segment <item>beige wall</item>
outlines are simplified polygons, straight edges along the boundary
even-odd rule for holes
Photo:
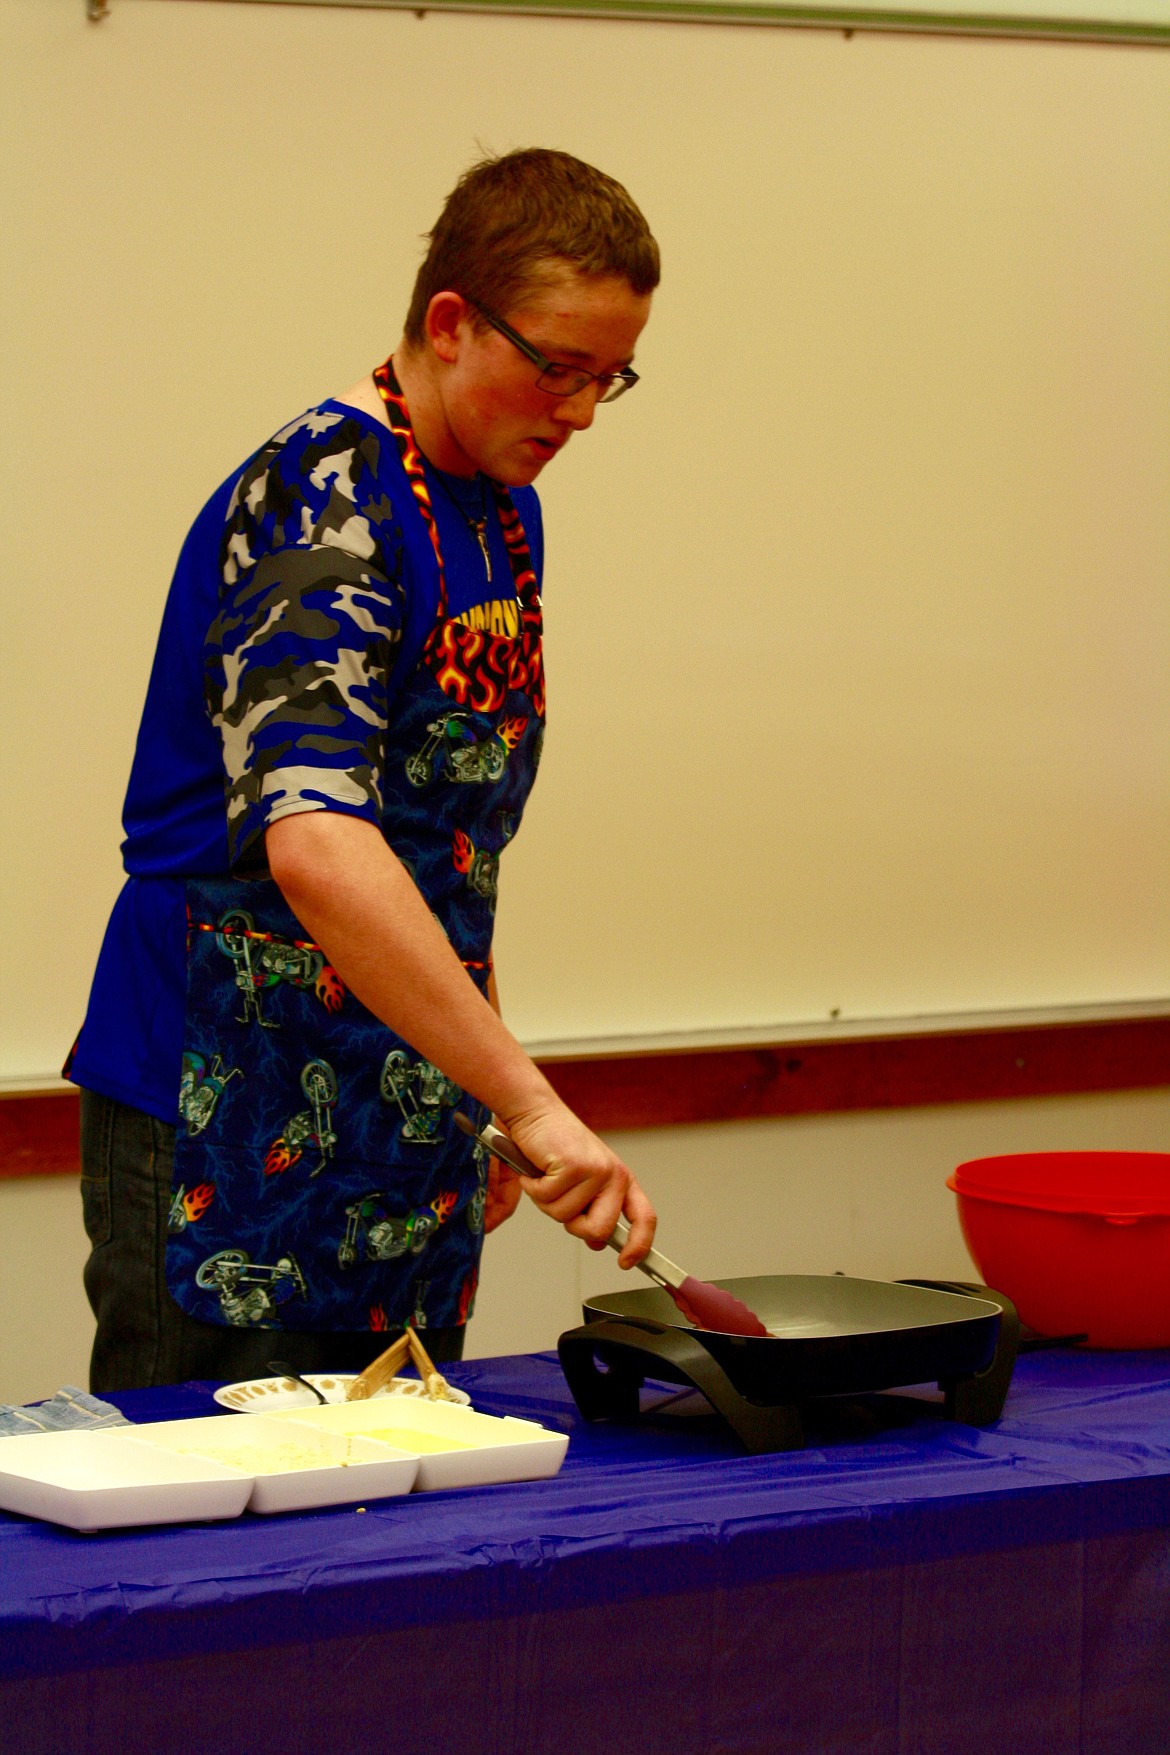
[[[498,936],[505,1001],[522,1038],[548,1040],[979,1009],[1143,1000],[1170,994],[1170,326],[1170,52],[1114,47],[216,3],[205,0],[116,0],[104,24],[87,25],[81,0],[0,0],[6,257],[3,332],[9,345],[3,430],[7,670],[3,702],[6,923],[0,1076],[51,1073],[71,1039],[118,876],[117,818],[160,606],[179,541],[203,496],[280,422],[371,366],[395,341],[424,229],[476,148],[552,142],[601,163],[629,182],[661,235],[667,274],[638,359],[646,379],[545,477],[550,735],[539,790],[506,870]]]
[[[945,1178],[958,1162],[999,1151],[1063,1149],[1165,1149],[1170,1136],[1170,1090],[1152,1092],[739,1123],[612,1134],[611,1141],[651,1188],[660,1213],[659,1241],[663,1251],[700,1276],[841,1271],[865,1277],[976,1277],[962,1241]],[[92,1323],[80,1282],[86,1250],[76,1183],[63,1179],[0,1184],[0,1401],[35,1400],[65,1383],[85,1385]],[[612,1254],[592,1255],[524,1202],[515,1220],[488,1240],[476,1316],[469,1332],[469,1357],[552,1348],[559,1334],[580,1321],[581,1296],[647,1282],[621,1273]]]

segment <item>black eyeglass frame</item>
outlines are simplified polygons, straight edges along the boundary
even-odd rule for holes
[[[501,318],[475,302],[468,300],[483,320],[507,339],[521,354],[540,369],[537,385],[541,390],[564,401],[578,394],[590,383],[604,383],[607,378],[610,386],[597,397],[598,405],[614,401],[639,382],[639,376],[630,366],[612,374],[599,374],[551,360]],[[571,374],[574,380],[573,387],[569,390],[561,385],[547,385],[541,380],[551,371]]]

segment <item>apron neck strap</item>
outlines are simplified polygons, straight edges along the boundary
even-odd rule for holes
[[[439,574],[439,617],[444,620],[449,612],[444,560],[422,456],[415,437],[404,393],[396,377],[391,356],[373,371],[373,378],[383,402],[402,465],[434,550]],[[535,575],[522,524],[505,485],[487,477],[494,498],[516,591],[522,610],[522,621],[537,632],[540,628],[541,608]]]

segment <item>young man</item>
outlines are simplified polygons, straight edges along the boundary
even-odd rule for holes
[[[191,530],[170,591],[127,796],[126,884],[111,919],[70,1075],[82,1087],[83,1197],[92,1250],[85,1281],[98,1323],[90,1381],[97,1390],[184,1379],[256,1376],[275,1353],[300,1370],[361,1368],[408,1322],[423,1328],[436,1358],[458,1357],[473,1301],[482,1236],[515,1210],[519,1184],[454,1125],[457,1108],[479,1125],[494,1113],[546,1175],[524,1189],[551,1218],[599,1249],[624,1211],[632,1232],[620,1260],[629,1267],[651,1246],[655,1214],[627,1167],[562,1103],[498,1017],[490,952],[498,866],[536,774],[544,723],[537,474],[605,402],[637,382],[631,363],[658,278],[658,250],[642,216],[620,184],[565,154],[533,150],[479,163],[459,181],[431,237],[399,348],[369,378],[286,426],[214,495]]]

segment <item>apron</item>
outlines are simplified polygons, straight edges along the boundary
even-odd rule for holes
[[[453,1125],[457,1105],[481,1126],[489,1113],[359,1003],[302,928],[273,881],[223,878],[188,880],[187,995],[180,1105],[166,1261],[167,1288],[187,1314],[212,1324],[294,1330],[372,1330],[458,1326],[472,1313],[481,1252],[487,1155]],[[385,745],[382,833],[407,868],[477,987],[487,989],[499,856],[515,832],[538,766],[545,711],[540,599],[523,528],[505,487],[491,483],[519,607],[516,635],[491,634],[450,618],[444,562],[427,483],[402,393],[388,360],[375,374],[397,445],[384,467],[403,473],[394,497],[406,564],[438,571],[438,610],[415,670],[399,690]]]

